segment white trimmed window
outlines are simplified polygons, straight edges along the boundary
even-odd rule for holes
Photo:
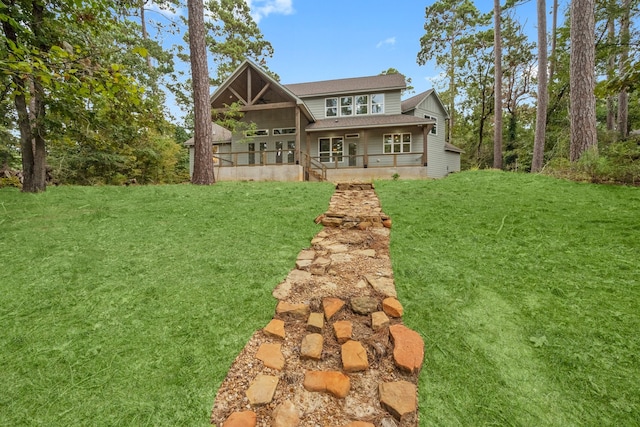
[[[294,134],[296,133],[296,129],[295,127],[293,128],[274,128],[273,131],[273,135],[277,135]]]
[[[343,116],[348,116],[353,115],[353,97],[351,96],[343,96],[345,97],[340,97],[340,115]]]
[[[343,162],[343,137],[327,137],[325,138],[319,138],[318,150],[320,161],[325,163],[338,162]]]
[[[244,132],[245,137],[267,136],[269,135],[269,129],[256,129],[254,130],[248,130]]]
[[[383,151],[385,154],[406,153],[411,153],[411,133],[398,133],[396,134],[383,134]]]
[[[369,108],[369,96],[367,95],[359,95],[355,97],[355,114],[358,115],[364,115],[368,114]]]
[[[325,101],[325,116],[328,117],[333,117],[338,116],[338,98],[326,98]]]
[[[371,97],[371,114],[383,114],[384,112],[384,94],[372,94]]]
[[[436,122],[432,128],[430,132],[431,134],[436,135],[437,135],[437,118],[432,116],[426,115],[424,115],[424,118],[433,120]]]

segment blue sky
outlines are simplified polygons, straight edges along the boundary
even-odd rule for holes
[[[375,75],[393,66],[411,80],[417,94],[434,86],[434,80],[442,72],[433,62],[420,67],[415,60],[420,49],[420,38],[424,33],[425,9],[433,0],[273,0],[248,0],[253,16],[264,36],[273,46],[275,54],[268,62],[269,68],[280,76],[282,84]],[[516,15],[532,39],[536,39],[536,18],[535,1],[531,0],[516,8]],[[487,12],[493,9],[492,0],[477,0],[476,5],[481,12]],[[553,2],[547,0],[549,11]],[[186,10],[177,12],[186,16]],[[210,60],[210,71],[213,64]]]

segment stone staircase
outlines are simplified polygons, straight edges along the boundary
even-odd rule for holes
[[[423,340],[419,334],[402,324],[403,307],[397,298],[388,251],[390,220],[383,212],[371,184],[339,184],[326,212],[315,220],[326,227],[312,239],[311,247],[300,252],[295,268],[272,292],[277,301],[274,318],[261,330],[256,332],[234,362],[216,397],[211,418],[212,424],[227,427],[242,426],[397,427],[418,425],[417,403],[417,378],[423,362]]]

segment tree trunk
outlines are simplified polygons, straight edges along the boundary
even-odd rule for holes
[[[448,142],[453,144],[453,133],[455,121],[455,92],[456,88],[455,83],[455,78],[454,63],[455,55],[454,51],[455,45],[455,40],[456,39],[452,38],[451,43],[451,63],[449,88],[450,97],[449,112]]]
[[[531,172],[535,173],[541,171],[544,158],[544,150],[546,134],[546,118],[548,105],[547,70],[547,57],[546,4],[545,0],[537,0],[537,7],[538,31],[538,70],[537,74],[538,82],[538,86],[536,116],[536,124]]]
[[[23,179],[22,192],[38,192],[46,190],[46,155],[44,135],[44,123],[45,111],[44,92],[42,86],[36,80],[28,84],[30,77],[13,75],[12,79],[15,85],[14,94],[14,101],[18,118],[18,126],[20,134],[20,142],[22,157]],[[47,50],[44,42],[45,38],[42,33],[44,8],[42,3],[36,0],[32,4],[32,19],[30,23],[30,28],[37,40],[38,47],[43,51]],[[12,27],[6,20],[2,24],[4,33],[7,39],[18,45],[17,35]],[[25,94],[31,92],[32,107],[30,112]]]
[[[501,9],[499,0],[494,0],[494,83],[495,87],[494,92],[494,99],[495,103],[494,112],[494,149],[493,168],[498,169],[502,169],[503,165],[502,140],[503,119],[502,116],[502,48],[501,25]]]
[[[188,0],[188,19],[190,54],[192,81],[193,86],[195,125],[194,134],[194,170],[192,180],[194,184],[207,185],[215,183],[212,147],[212,122],[209,89],[209,80],[205,34],[203,4],[202,0]]]
[[[620,43],[621,47],[619,63],[619,75],[624,76],[628,69],[630,34],[630,0],[624,0],[622,5],[623,9],[620,25]],[[623,87],[618,94],[618,131],[621,139],[626,139],[628,136],[628,91],[626,87]]]
[[[550,56],[551,54],[551,61],[549,69],[549,74],[548,81],[552,82],[554,77],[555,70],[557,61],[556,55],[557,33],[557,27],[558,5],[558,0],[553,0],[552,21],[551,49]],[[546,22],[546,15],[545,20]]]
[[[571,127],[570,158],[572,162],[578,161],[583,152],[592,147],[597,147],[595,104],[595,25],[594,0],[571,0],[571,23],[570,36],[571,44],[570,67],[570,113]]]
[[[606,127],[608,131],[613,131],[615,128],[616,116],[614,96],[610,95],[607,97],[606,106],[607,113],[606,120]],[[609,55],[607,66],[607,78],[610,80],[614,78],[615,74],[615,65],[616,55],[612,50]],[[611,48],[615,43],[615,20],[611,18],[607,21],[608,43]]]

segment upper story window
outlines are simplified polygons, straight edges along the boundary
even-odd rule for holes
[[[375,114],[384,114],[384,105],[385,99],[384,94],[372,94],[349,96],[344,96],[332,98],[325,98],[325,117],[330,117]]]
[[[355,111],[356,115],[364,115],[368,114],[369,108],[369,96],[367,95],[360,95],[355,97],[356,110]]]
[[[351,96],[346,96],[344,97],[340,97],[340,115],[343,116],[348,116],[353,115],[353,97]]]
[[[273,135],[277,135],[294,134],[296,133],[296,129],[295,127],[293,128],[274,128],[273,131]]]
[[[372,94],[371,97],[371,114],[380,114],[384,113],[384,94]]]
[[[338,115],[338,110],[337,106],[338,102],[338,98],[326,98],[325,101],[325,116],[328,117],[334,117]]]
[[[424,118],[429,119],[436,121],[436,122],[433,126],[430,132],[430,134],[437,135],[437,118],[432,116],[426,115],[424,115]]]
[[[267,129],[257,129],[253,130],[249,130],[245,131],[245,137],[267,136],[269,135],[269,130]]]

